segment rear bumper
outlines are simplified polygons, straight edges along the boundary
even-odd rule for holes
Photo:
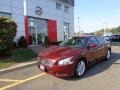
[[[44,65],[45,69],[46,70],[41,70],[47,73],[51,74],[57,77],[62,77],[60,78],[65,77],[70,77],[74,75],[74,65],[72,64],[70,65],[61,66],[55,65],[51,67],[45,66]],[[38,62],[38,67],[41,71],[40,67],[40,64]]]

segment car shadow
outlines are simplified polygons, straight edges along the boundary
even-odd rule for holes
[[[80,80],[88,77],[93,76],[105,71],[111,67],[111,65],[116,64],[120,64],[120,63],[115,62],[118,61],[120,58],[120,53],[112,53],[111,59],[109,61],[103,60],[100,61],[93,65],[89,68],[88,69],[86,73],[84,74],[86,75],[81,76],[83,77],[77,78],[72,77],[64,78],[64,80],[68,80],[73,81]]]

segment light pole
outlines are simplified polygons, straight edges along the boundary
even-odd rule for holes
[[[104,29],[104,36],[106,34],[106,30],[108,27],[106,22],[103,22],[104,26],[105,24]]]

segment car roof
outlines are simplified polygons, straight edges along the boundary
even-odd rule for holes
[[[79,36],[75,36],[72,38],[86,38],[97,37],[94,35],[83,35]]]

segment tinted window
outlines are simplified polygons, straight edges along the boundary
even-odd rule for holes
[[[92,44],[96,44],[97,45],[98,44],[96,39],[95,38],[91,38],[88,44],[88,45]]]
[[[97,40],[99,44],[104,44],[105,42],[105,38],[103,37],[97,37]]]

